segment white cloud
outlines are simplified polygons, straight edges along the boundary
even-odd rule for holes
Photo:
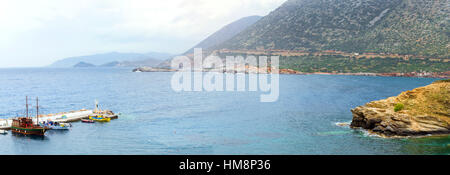
[[[64,57],[112,51],[131,52],[141,52],[156,51],[176,53],[183,52],[223,26],[242,17],[253,15],[266,15],[284,2],[284,0],[162,0],[60,0],[0,0],[0,67],[17,66],[42,66]]]

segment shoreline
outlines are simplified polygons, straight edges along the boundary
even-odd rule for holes
[[[361,127],[353,127],[349,125],[351,125],[351,121],[347,122],[336,122],[335,125],[339,127],[343,127],[349,129],[363,132],[365,135],[370,136],[377,137],[385,139],[394,139],[413,138],[419,138],[438,137],[445,137],[450,136],[450,132],[448,133],[437,133],[433,134],[433,133],[418,135],[409,135],[405,136],[395,135],[388,135],[377,132],[374,131],[369,129],[365,129]]]
[[[423,78],[429,78],[450,79],[450,71],[444,72],[420,72],[398,73],[400,72],[392,73],[374,73],[368,72],[362,73],[343,73],[321,72],[302,72],[290,69],[281,69],[279,74],[292,75],[334,75],[357,76],[362,76],[385,77],[400,77]],[[171,69],[165,68],[153,68],[156,70],[151,71],[143,70],[141,69],[147,67],[142,67],[134,68],[130,67],[126,68],[127,67],[119,68],[113,67],[112,69],[122,69],[127,70],[132,69],[132,73],[133,72],[177,72],[178,70]],[[46,67],[16,67],[14,68],[0,68],[4,70],[13,69],[35,69],[48,68]],[[66,69],[64,68],[51,68],[54,69]],[[205,72],[213,72],[211,71],[202,71]],[[106,69],[110,69],[112,68],[103,68]]]
[[[355,76],[365,76],[384,77],[402,77],[421,78],[433,78],[446,79],[450,78],[450,72],[440,73],[418,73],[414,72],[406,73],[334,73],[320,72],[316,72],[314,73],[304,73],[307,75],[336,75]]]
[[[349,127],[350,129],[357,130],[364,132],[370,136],[386,139],[408,139],[413,138],[411,139],[418,138],[422,138],[441,137],[445,137],[450,136],[450,132],[448,133],[440,132],[432,133],[422,134],[404,135],[406,136],[400,135],[389,135],[383,134],[372,130],[361,128],[363,127]]]
[[[391,73],[372,73],[368,72],[362,73],[364,72],[356,73],[344,73],[322,72],[314,72],[310,73],[306,72],[302,72],[291,69],[279,69],[277,74],[294,75],[334,75],[357,76],[363,76],[386,77],[401,77],[424,78],[429,78],[450,79],[450,71],[444,72],[419,72],[397,73],[399,72]],[[270,74],[272,70],[268,69],[266,73],[260,73],[259,68],[248,68],[245,70],[236,70],[226,71],[222,69],[205,69],[201,72],[236,73],[243,73],[247,74],[251,73],[256,74]],[[141,67],[139,67],[132,70],[132,72],[177,72],[180,70],[165,68]],[[196,72],[193,69],[192,72]]]

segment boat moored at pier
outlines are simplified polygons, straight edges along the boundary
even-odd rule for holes
[[[77,111],[63,112],[52,114],[40,115],[39,112],[40,108],[38,98],[36,98],[36,116],[29,116],[29,110],[28,97],[26,97],[26,113],[23,117],[19,117],[8,119],[0,119],[0,134],[6,134],[6,130],[10,130],[13,134],[28,135],[33,135],[44,136],[47,130],[69,130],[72,126],[71,122],[75,122],[80,121],[84,123],[104,122],[108,122],[114,119],[118,119],[118,115],[113,112],[109,110],[103,110],[99,109],[98,101],[95,102],[95,110],[90,110],[82,109]]]
[[[28,116],[28,97],[26,97],[26,117],[21,117],[13,119],[12,120],[11,128],[11,132],[14,133],[26,135],[31,135],[44,136],[45,132],[50,128],[43,127],[38,124],[39,119],[39,115],[38,98],[36,98],[37,107],[36,108],[36,118],[37,120],[36,125],[33,121],[32,118]]]
[[[3,134],[4,135],[8,133],[6,130],[0,130],[0,134]]]
[[[45,121],[39,124],[42,128],[43,127],[53,130],[67,130],[71,128],[73,126],[69,123],[64,123],[49,121],[45,122]]]
[[[26,135],[33,135],[44,136],[45,132],[49,129],[48,128],[42,127],[34,124],[31,118],[21,117],[20,118],[14,119],[11,127],[11,132]]]
[[[108,117],[104,117],[103,115],[99,115],[95,116],[89,116],[89,119],[97,122],[108,122],[112,119]]]
[[[86,119],[82,119],[81,122],[86,123],[94,123],[95,121],[94,120]]]

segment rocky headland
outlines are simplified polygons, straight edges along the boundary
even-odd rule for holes
[[[430,85],[403,92],[397,96],[381,100],[368,103],[363,106],[356,107],[350,111],[353,113],[353,119],[350,126],[353,128],[361,128],[366,129],[370,132],[386,137],[401,136],[424,136],[432,134],[450,134],[450,79],[435,81]]]

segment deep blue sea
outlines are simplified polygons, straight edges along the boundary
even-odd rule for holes
[[[22,68],[20,69],[0,69],[0,118],[8,118],[23,114],[25,110],[25,96],[40,98],[41,113],[50,113],[93,108],[95,98],[99,101],[101,107],[121,114],[119,119],[106,123],[87,124],[79,122],[73,123],[71,130],[64,132],[48,131],[44,138],[23,137],[10,134],[0,136],[0,154],[180,154],[358,154],[450,154],[450,136],[401,139],[386,139],[368,135],[364,132],[336,125],[337,122],[350,122],[352,118],[350,109],[368,102],[398,95],[400,92],[429,84],[436,79],[426,78],[377,77],[321,75],[280,75],[280,96],[278,102],[268,103],[261,103],[259,99],[261,92],[174,92],[169,84],[173,73],[134,73],[129,69],[74,69]]]

